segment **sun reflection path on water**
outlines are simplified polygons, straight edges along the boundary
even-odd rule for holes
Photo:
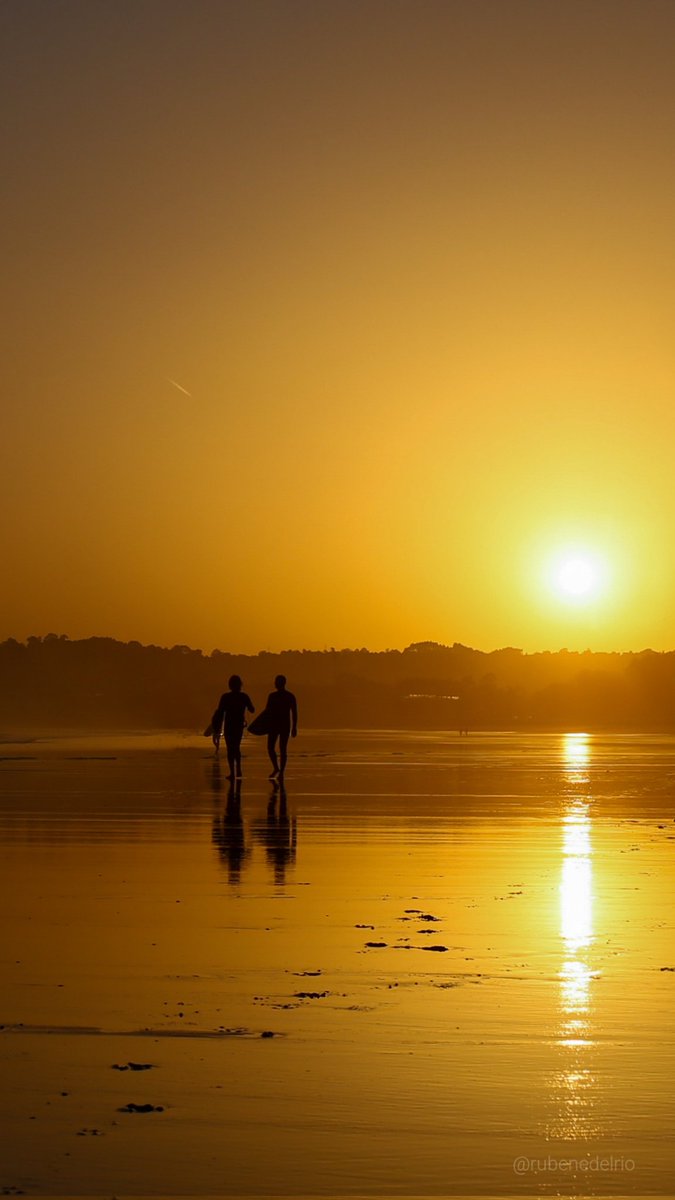
[[[560,898],[560,937],[562,945],[562,960],[559,972],[559,1000],[560,1020],[558,1044],[564,1050],[565,1060],[554,1081],[554,1090],[557,1100],[557,1117],[549,1134],[569,1140],[596,1132],[592,1109],[595,1078],[588,1064],[588,1054],[592,1045],[590,1016],[594,973],[588,959],[594,940],[593,909],[593,851],[590,786],[591,740],[586,733],[565,734],[562,747],[562,760],[567,792],[566,804],[562,819]]]

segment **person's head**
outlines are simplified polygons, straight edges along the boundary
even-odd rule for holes
[[[242,687],[242,682],[241,678],[237,675],[233,675],[229,678],[228,685],[229,689],[236,692],[241,691]]]
[[[284,690],[286,683],[286,676],[280,674],[275,677],[275,688],[278,690]]]

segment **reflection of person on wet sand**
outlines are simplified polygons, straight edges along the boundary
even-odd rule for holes
[[[273,791],[267,809],[266,821],[258,820],[253,825],[254,836],[265,848],[267,860],[274,873],[275,885],[282,886],[286,883],[285,875],[287,867],[295,862],[297,841],[296,819],[289,818],[287,806],[287,797],[283,782],[273,784]]]
[[[241,742],[245,725],[245,715],[247,711],[251,713],[256,712],[248,694],[242,691],[242,679],[237,675],[232,675],[228,682],[229,691],[221,696],[217,711],[223,724],[223,731],[226,744],[228,763],[230,772],[227,779],[241,778]]]
[[[211,789],[214,794],[214,800],[218,800],[223,788],[223,784],[220,760],[216,757],[212,760],[211,777]]]
[[[286,676],[278,675],[275,679],[275,691],[269,694],[266,706],[269,722],[267,741],[268,754],[273,768],[269,778],[283,777],[287,761],[287,748],[289,736],[297,737],[297,704],[295,696],[286,689]],[[279,746],[279,758],[277,758],[276,745],[278,740]]]
[[[214,818],[212,830],[212,842],[217,846],[223,861],[227,866],[229,884],[239,885],[242,866],[249,853],[245,844],[245,833],[241,810],[240,783],[234,781],[230,784],[224,816]]]

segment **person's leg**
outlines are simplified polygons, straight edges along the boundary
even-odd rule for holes
[[[235,776],[237,779],[241,779],[242,775],[241,758],[241,738],[243,734],[243,729],[242,732],[237,738],[234,758]]]
[[[270,779],[277,776],[279,772],[279,764],[276,752],[276,741],[279,734],[270,732],[268,735],[267,740],[267,747],[268,753],[273,769]]]
[[[229,773],[227,778],[234,781],[236,770],[236,754],[237,752],[236,739],[229,735],[227,733],[225,738],[226,744],[227,754]]]

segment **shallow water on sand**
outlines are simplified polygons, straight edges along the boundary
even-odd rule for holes
[[[182,736],[56,738],[0,744],[0,873],[6,933],[1,958],[2,1159],[0,1186],[33,1194],[416,1195],[491,1196],[673,1195],[674,1056],[675,738],[579,734],[522,736],[304,733],[293,743],[285,795],[269,783],[262,744],[248,739],[239,799],[203,739]],[[162,1111],[121,1112],[130,1102]]]

